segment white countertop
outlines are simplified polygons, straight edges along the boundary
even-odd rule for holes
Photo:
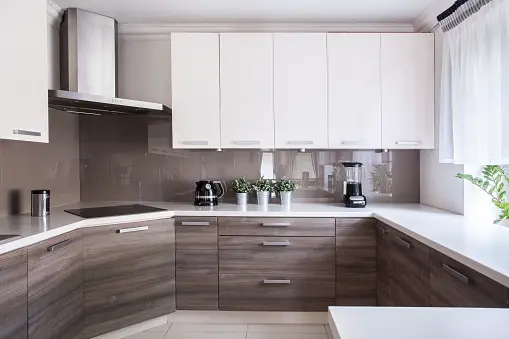
[[[509,339],[509,309],[441,308],[397,308],[375,307],[329,307],[329,325],[335,339],[378,339],[382,338],[399,339],[478,339],[482,338],[497,339]]]
[[[509,228],[489,223],[483,224],[469,222],[465,217],[418,204],[370,204],[364,209],[349,209],[337,204],[311,203],[293,203],[290,209],[274,204],[265,209],[261,209],[256,205],[249,205],[244,208],[231,204],[225,204],[212,208],[196,207],[191,204],[173,203],[126,202],[84,202],[52,209],[49,218],[33,218],[27,215],[0,218],[0,234],[19,234],[19,237],[0,242],[0,254],[33,244],[82,227],[90,227],[116,223],[122,223],[185,216],[292,217],[333,217],[337,218],[360,217],[373,217],[420,241],[426,245],[439,251],[504,285],[509,287]],[[168,211],[117,217],[90,219],[83,219],[65,212],[64,209],[81,208],[124,204],[138,203],[166,209]]]

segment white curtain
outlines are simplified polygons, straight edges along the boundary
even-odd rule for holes
[[[509,164],[509,0],[469,0],[453,14],[441,22],[441,27],[445,30],[441,85],[439,154],[440,162],[462,164]]]

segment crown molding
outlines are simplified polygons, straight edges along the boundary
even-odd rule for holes
[[[414,28],[416,32],[431,32],[437,27],[438,23],[436,17],[441,13],[454,4],[454,0],[434,0],[428,7],[413,23]]]
[[[246,23],[210,23],[196,24],[119,24],[119,32],[124,38],[143,39],[145,36],[147,39],[168,36],[173,32],[414,32],[414,28],[412,24],[378,24],[374,23],[358,24],[327,24],[321,23],[299,24],[294,24],[268,23],[264,24]]]
[[[62,19],[63,11],[61,7],[56,4],[53,0],[47,0],[47,20],[49,24],[58,29],[60,28],[60,24]]]

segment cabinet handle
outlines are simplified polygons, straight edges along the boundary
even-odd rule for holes
[[[262,227],[287,227],[291,226],[291,223],[262,223]]]
[[[182,144],[185,145],[207,145],[210,143],[207,141],[191,140],[189,141],[182,141]]]
[[[265,279],[264,281],[263,279],[263,284],[290,284],[291,282],[291,280],[287,279],[281,279],[277,280]]]
[[[412,248],[412,244],[409,242],[400,237],[396,237],[396,238],[401,245],[409,249]]]
[[[466,276],[457,271],[451,267],[445,264],[442,264],[442,269],[454,278],[464,283],[465,284],[469,284],[469,278]]]
[[[264,246],[290,246],[291,244],[291,242],[289,241],[271,242],[265,241],[261,244]]]
[[[31,131],[27,130],[15,129],[13,130],[13,134],[19,135],[34,136],[41,136],[41,132]]]
[[[287,144],[292,145],[313,145],[314,143],[314,141],[288,141]]]
[[[342,144],[345,145],[362,145],[366,142],[362,141],[343,141]]]
[[[123,233],[127,233],[143,231],[147,230],[150,228],[147,226],[142,226],[138,227],[128,228],[123,229],[119,229],[115,232],[120,234]]]
[[[381,232],[383,235],[388,233],[388,230],[383,227],[379,225],[377,225],[377,227]]]
[[[245,140],[244,141],[240,140],[242,141],[233,141],[233,144],[240,145],[259,145],[260,143],[260,141],[256,141],[252,140],[253,141]]]
[[[199,222],[193,222],[191,221],[185,222],[184,221],[180,224],[183,226],[210,226],[210,222],[203,222],[197,221]]]
[[[47,252],[52,252],[70,242],[70,239],[66,239],[47,248]]]
[[[422,143],[422,141],[396,141],[395,143],[398,145],[421,145]]]

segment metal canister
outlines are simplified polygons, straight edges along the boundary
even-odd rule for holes
[[[34,217],[42,217],[50,215],[50,190],[44,189],[40,189],[36,190],[31,190],[31,215]]]

